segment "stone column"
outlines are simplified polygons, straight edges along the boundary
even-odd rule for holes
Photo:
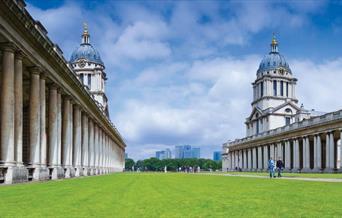
[[[45,179],[49,179],[49,171],[47,168],[47,145],[46,124],[46,82],[45,75],[41,73],[40,78],[40,87],[39,85],[40,97],[40,154],[41,174],[44,174]]]
[[[286,171],[290,171],[291,167],[291,158],[290,154],[291,156],[290,151],[290,143],[289,141],[285,141],[285,169]]]
[[[262,148],[260,145],[258,148],[258,171],[262,171],[263,168],[262,163],[263,165],[262,157],[263,159],[262,152]]]
[[[252,158],[253,156],[252,165],[252,169],[255,170],[257,169],[257,165],[256,167],[257,163],[256,150],[255,146],[253,149],[252,147]]]
[[[263,145],[264,155],[264,161],[263,165],[264,165],[263,169],[266,170],[268,169],[268,147],[266,144],[264,147]]]
[[[226,158],[224,162],[225,162],[225,166],[222,166],[222,171],[224,172],[228,172],[230,169],[230,154],[229,152],[226,156]]]
[[[2,74],[1,97],[1,105],[0,103],[1,111],[1,160],[2,164],[11,168],[16,165],[15,156],[14,133],[14,113],[15,109],[14,94],[14,45],[8,44],[3,48],[3,58],[2,62],[3,66]],[[9,178],[5,178],[5,183],[12,183],[12,175],[5,175]]]
[[[334,133],[332,132],[331,131],[330,136],[329,143],[330,141],[329,151],[329,168],[333,171],[335,167],[335,161],[334,148],[335,144],[334,139]]]
[[[283,156],[283,147],[282,142],[279,142],[277,145],[277,160],[280,159],[284,161]]]
[[[88,123],[89,129],[88,139],[89,147],[89,166],[90,168],[89,175],[94,175],[94,129],[93,122],[90,118]]]
[[[324,171],[327,172],[332,172],[334,169],[334,141],[333,134],[332,132],[328,132],[326,135],[326,167]]]
[[[248,170],[250,171],[252,168],[252,154],[251,149],[246,150],[248,151]]]
[[[26,182],[28,179],[28,171],[23,164],[23,55],[21,51],[17,51],[15,55],[14,66],[14,99],[15,103],[14,120],[14,137],[15,155],[15,159],[17,166],[16,168],[13,168],[12,176],[13,180],[12,181],[13,183],[20,182]],[[12,183],[8,179],[7,174],[9,176],[11,170],[9,169],[5,177],[5,183]]]
[[[58,157],[59,159],[58,148],[58,99],[57,88],[55,85],[51,85],[49,89],[49,108],[48,121],[49,119],[48,126],[48,130],[49,162],[49,167],[52,168],[51,177],[51,179],[58,179],[63,177],[63,171],[59,166]]]
[[[69,129],[70,133],[69,134],[70,138],[69,139],[70,146],[69,147],[69,154],[70,154],[68,159],[68,163],[70,167],[70,176],[73,177],[75,176],[75,170],[76,166],[75,166],[73,161],[74,147],[74,136],[73,125],[74,127],[73,121],[74,123],[73,114],[74,103],[75,104],[71,99],[70,101],[70,106],[69,115],[70,113],[69,126],[70,126]]]
[[[78,177],[83,175],[83,170],[81,160],[81,114],[79,106],[75,104],[73,108],[73,165],[76,171],[75,172],[75,176]]]
[[[62,168],[61,173],[61,178],[65,177],[64,176],[64,171],[62,167],[62,97],[59,89],[57,89],[57,147],[58,155],[57,162],[58,168]]]
[[[104,130],[100,129],[99,134],[99,170],[100,168],[99,173],[101,174],[103,173],[102,170],[103,153],[103,131]]]
[[[314,136],[314,171],[319,172],[322,170],[321,157],[322,159],[321,154],[321,141],[320,134],[318,134]]]
[[[63,153],[62,164],[64,168],[65,174],[65,178],[70,178],[71,176],[71,172],[70,168],[72,167],[69,162],[71,153],[70,152],[70,145],[71,147],[70,141],[71,137],[70,136],[71,131],[70,130],[71,126],[70,125],[70,118],[71,120],[70,113],[70,101],[69,97],[65,96],[63,100],[63,107],[62,126],[62,147]]]
[[[95,173],[97,176],[98,172],[98,127],[95,123],[94,126],[94,159]]]
[[[89,142],[88,140],[89,136],[88,131],[89,133],[88,126],[88,118],[85,112],[84,112],[82,116],[82,150],[83,156],[82,154],[83,168],[83,174],[84,176],[88,176],[89,174],[89,170],[88,172],[89,166]]]
[[[303,141],[303,171],[306,172],[310,171],[310,156],[309,145],[309,141],[308,136],[304,136],[302,139]]]
[[[31,68],[31,73],[30,96],[30,106],[29,119],[30,147],[30,165],[34,168],[33,175],[33,180],[41,180],[40,173],[40,163],[41,159],[40,157],[41,153],[40,146],[41,145],[40,140],[40,98],[40,69],[36,67]]]
[[[232,170],[235,170],[236,165],[235,164],[235,151],[231,151],[232,159]]]
[[[296,172],[300,169],[299,158],[299,144],[298,139],[294,139],[293,144],[293,155],[294,163],[293,168],[294,172]]]
[[[9,43],[3,46],[2,69],[1,100],[0,108],[1,118],[1,146],[0,144],[1,152],[1,164],[7,168],[6,174],[4,175],[6,184],[11,184],[16,182],[15,175],[15,170],[16,166],[15,155],[15,116],[14,114],[15,110],[14,77],[15,73],[14,64],[14,44]]]
[[[23,155],[23,101],[23,82],[22,75],[23,73],[22,54],[21,52],[17,52],[15,56],[14,67],[14,98],[15,102],[14,121],[15,119],[14,128],[15,128],[14,135],[15,155],[15,159],[18,167],[23,167],[23,159],[22,161]],[[27,175],[27,171],[26,172],[25,170],[26,175]],[[27,180],[27,176],[26,177],[25,180]],[[26,168],[22,168],[24,169],[26,170]]]
[[[275,159],[275,151],[274,144],[271,144],[270,147],[270,159],[271,157],[274,161]]]
[[[339,171],[342,171],[342,129],[338,130],[340,131],[340,158],[339,167]]]
[[[242,153],[243,153],[243,170],[246,171],[247,169],[247,151],[245,148]]]

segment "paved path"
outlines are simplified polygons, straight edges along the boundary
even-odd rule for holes
[[[342,183],[342,179],[334,178],[316,178],[298,177],[285,177],[287,176],[279,178],[273,178],[276,180],[295,180],[306,181],[325,182],[329,182]],[[228,174],[210,173],[200,173],[198,174],[204,175],[221,176],[240,177],[258,178],[261,179],[270,179],[269,176],[248,175],[244,174],[232,174],[226,173]]]

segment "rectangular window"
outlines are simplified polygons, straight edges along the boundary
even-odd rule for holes
[[[84,74],[80,74],[80,80],[83,85],[84,83]]]
[[[88,86],[90,90],[91,88],[91,76],[92,75],[88,74]]]
[[[263,97],[264,93],[264,88],[263,83],[262,81],[260,85],[261,91],[261,97]]]
[[[286,83],[286,96],[289,97],[289,94],[288,96],[289,93],[289,89],[288,91],[289,85],[287,81]]]
[[[274,96],[277,96],[277,82],[275,79],[273,82],[273,90]]]
[[[290,125],[291,121],[291,118],[289,117],[285,117],[286,125]]]
[[[280,95],[283,96],[284,96],[284,84],[283,83],[285,82],[281,81],[280,82]]]

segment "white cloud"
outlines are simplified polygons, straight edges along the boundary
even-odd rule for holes
[[[177,144],[191,144],[206,149],[207,158],[210,147],[218,146],[227,140],[245,136],[244,118],[249,115],[252,92],[251,83],[255,78],[255,74],[261,57],[256,55],[244,56],[230,54],[227,46],[233,45],[240,47],[247,45],[251,37],[265,30],[282,29],[284,25],[291,31],[310,23],[307,15],[318,11],[323,6],[313,1],[308,5],[266,1],[250,2],[198,2],[194,4],[182,1],[148,4],[131,2],[119,3],[109,1],[90,9],[83,8],[78,2],[67,3],[56,9],[41,10],[29,4],[29,11],[46,26],[50,37],[62,47],[68,59],[73,49],[79,44],[83,21],[88,21],[91,35],[91,41],[99,51],[105,64],[109,79],[106,87],[110,102],[111,117],[128,143],[130,156],[137,159],[154,155],[155,150],[173,146]],[[341,106],[335,95],[339,87],[341,63],[340,59],[318,64],[308,60],[291,60],[290,64],[295,75],[299,78],[298,91],[299,100],[304,102],[306,106],[328,111]]]
[[[342,57],[335,59],[317,63],[310,60],[294,60],[290,62],[292,70],[298,79],[297,91],[297,95],[300,101],[304,103],[304,106],[308,109],[314,109],[319,111],[330,112],[334,110],[338,110],[342,108],[342,102],[338,99],[340,98],[339,91],[337,91],[341,89],[342,73]]]

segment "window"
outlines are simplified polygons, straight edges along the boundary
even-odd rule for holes
[[[287,81],[286,84],[286,96],[288,97],[289,92],[288,91],[289,85]]]
[[[273,82],[273,90],[274,96],[277,96],[277,82],[275,79]]]
[[[83,85],[84,83],[84,74],[81,73],[80,76],[80,80]]]
[[[292,110],[290,108],[286,108],[285,111],[287,113],[291,113],[292,115]]]
[[[260,91],[261,94],[261,97],[263,97],[264,92],[264,88],[263,83],[262,81],[260,85],[261,89],[261,93]]]
[[[286,125],[290,125],[291,123],[291,118],[289,117],[285,117],[285,121]]]
[[[283,96],[284,96],[284,84],[283,83],[285,82],[281,81],[280,82],[280,95]]]
[[[91,75],[89,73],[88,78],[88,86],[90,90],[91,88]]]
[[[259,120],[256,120],[256,134],[259,134]]]

